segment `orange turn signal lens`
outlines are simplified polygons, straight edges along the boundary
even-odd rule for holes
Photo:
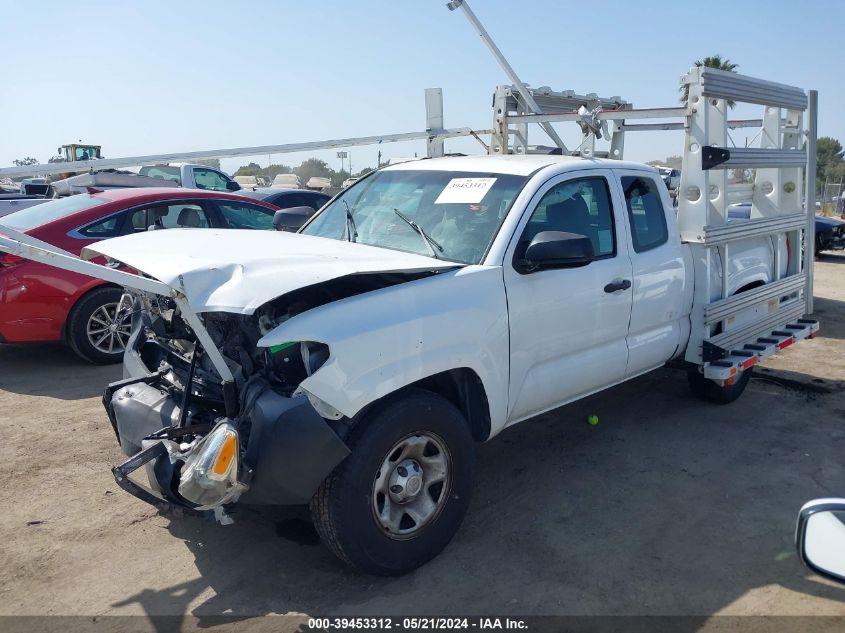
[[[233,433],[228,433],[219,450],[212,469],[214,474],[222,477],[227,473],[228,469],[234,458],[237,447],[236,437]]]

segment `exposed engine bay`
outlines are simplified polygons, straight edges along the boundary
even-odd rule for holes
[[[328,359],[329,351],[325,344],[313,342],[291,342],[269,348],[259,348],[256,343],[265,335],[289,319],[318,306],[366,292],[425,277],[436,273],[428,271],[416,273],[384,273],[347,276],[296,290],[265,304],[249,315],[220,312],[205,313],[205,326],[214,343],[222,353],[239,385],[256,374],[262,375],[275,390],[290,396],[302,381],[316,371]],[[171,299],[146,293],[136,293],[136,311],[148,316],[145,326],[144,340],[139,350],[144,363],[150,371],[157,371],[165,362],[172,367],[174,384],[181,389],[186,382],[196,339]],[[200,349],[193,379],[205,398],[224,401],[219,385],[220,379]]]
[[[385,273],[352,275],[296,290],[260,306],[253,314],[206,312],[202,324],[235,380],[225,382],[174,299],[153,293],[132,291],[132,332],[124,363],[127,379],[109,385],[103,400],[123,451],[131,458],[113,471],[120,486],[150,503],[169,502],[199,510],[212,510],[223,521],[222,505],[237,501],[242,494],[252,503],[304,503],[334,466],[349,453],[343,441],[345,423],[300,388],[300,383],[315,372],[329,359],[330,349],[324,342],[293,341],[260,348],[257,341],[286,321],[319,306],[348,297],[435,274],[429,271],[410,273]],[[145,464],[152,489],[144,489],[129,478],[129,474]]]

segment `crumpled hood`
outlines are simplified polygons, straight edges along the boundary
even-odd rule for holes
[[[222,311],[249,314],[264,303],[297,289],[356,273],[413,272],[460,267],[454,262],[440,261],[430,257],[332,239],[275,231],[223,229],[168,229],[135,234],[101,241],[86,247],[81,254],[86,259],[103,255],[144,273],[183,293],[194,312]]]

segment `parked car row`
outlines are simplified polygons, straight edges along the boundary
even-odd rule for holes
[[[243,196],[263,201],[267,203],[283,209],[295,207],[308,207],[316,211],[332,198],[322,192],[300,189],[286,189],[262,187],[249,190],[244,190],[239,193]]]
[[[274,214],[280,209],[298,207],[310,210],[309,216],[330,198],[314,191],[266,189],[242,192],[249,197],[221,192],[173,187],[161,188],[148,187],[98,191],[56,199],[6,215],[2,220],[5,226],[77,255],[87,246],[100,240],[152,230],[184,228],[239,229],[273,230]],[[119,363],[130,334],[126,306],[121,305],[122,288],[97,279],[0,252],[0,342],[10,343],[64,341],[83,359],[96,363]]]

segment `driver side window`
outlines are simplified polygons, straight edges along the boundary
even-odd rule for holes
[[[608,184],[604,177],[591,177],[564,181],[554,186],[541,198],[521,236],[515,254],[515,259],[522,259],[528,246],[537,234],[546,231],[559,231],[583,235],[589,237],[593,244],[596,259],[615,257],[616,247],[613,213]]]

